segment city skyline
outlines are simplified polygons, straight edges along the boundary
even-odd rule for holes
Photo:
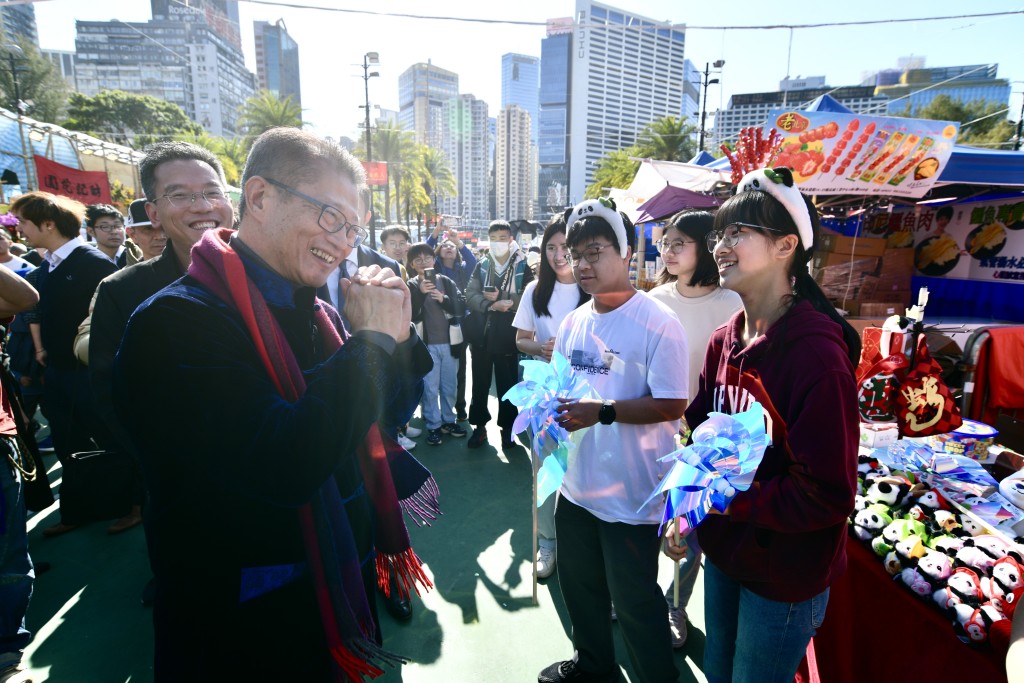
[[[858,85],[863,73],[892,67],[898,58],[913,54],[927,58],[928,67],[973,63],[998,63],[1000,76],[1011,80],[1010,118],[1017,118],[1024,84],[1024,52],[1013,49],[1024,15],[902,24],[794,30],[791,51],[788,30],[709,30],[700,25],[725,25],[894,18],[884,2],[862,2],[856,11],[816,8],[813,18],[791,8],[739,3],[730,16],[699,7],[682,8],[666,0],[649,0],[643,3],[626,1],[608,3],[628,11],[686,25],[686,58],[698,66],[723,58],[727,62],[708,94],[708,112],[724,107],[730,95],[773,90],[785,75],[824,76],[830,87]],[[294,39],[303,47],[302,80],[312,85],[304,98],[304,118],[322,135],[357,137],[363,99],[360,63],[364,52],[377,51],[381,56],[380,77],[370,80],[370,103],[391,110],[398,110],[398,75],[414,63],[427,61],[460,74],[460,92],[474,94],[496,112],[500,109],[501,55],[512,52],[539,57],[546,19],[573,15],[574,3],[566,0],[556,3],[525,0],[514,7],[478,11],[495,18],[532,22],[539,25],[482,24],[351,14],[239,2],[239,29],[247,66],[256,73],[253,21],[285,20]],[[35,4],[41,47],[48,49],[74,49],[74,19],[144,21],[150,18],[149,1],[117,2],[97,0],[84,7],[69,0],[52,0]],[[444,0],[432,4],[430,11],[442,15],[464,15],[463,6]],[[927,15],[963,14],[955,2],[931,2]],[[389,4],[389,12],[424,12],[417,3],[397,2]],[[380,10],[372,2],[349,2],[352,9]],[[900,15],[917,18],[926,12],[907,7]],[[340,32],[344,42],[332,37]]]

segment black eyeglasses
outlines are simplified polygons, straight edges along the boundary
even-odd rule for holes
[[[581,260],[585,260],[589,263],[595,263],[600,259],[603,249],[614,246],[608,243],[604,245],[597,245],[588,247],[581,253],[570,250],[565,258],[571,266],[576,267],[580,264]]]
[[[721,230],[713,231],[707,234],[706,238],[706,244],[709,252],[714,253],[719,243],[728,248],[734,248],[744,234],[740,231],[745,228],[761,231],[769,231],[779,233],[784,232],[781,230],[764,226],[739,222],[735,222],[726,226]]]
[[[226,201],[227,197],[223,190],[217,188],[194,193],[182,192],[166,193],[152,201],[155,203],[160,199],[166,199],[173,207],[180,208],[193,205],[199,196],[211,204],[218,204]]]
[[[103,224],[97,224],[94,226],[94,230],[105,232],[111,232],[124,229],[124,224],[119,224],[105,223]]]
[[[669,241],[662,239],[655,243],[658,250],[661,254],[669,253],[670,252],[674,254],[681,254],[687,245],[696,244],[696,242],[692,240],[677,240]]]
[[[274,179],[263,176],[265,181],[303,200],[320,209],[318,220],[319,227],[329,234],[334,234],[344,230],[346,238],[350,240],[353,247],[359,246],[368,236],[367,230],[363,227],[347,221],[337,208],[318,200]]]

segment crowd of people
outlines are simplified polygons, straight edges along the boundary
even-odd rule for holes
[[[516,405],[500,399],[495,417],[488,406],[520,380],[520,359],[565,356],[601,399],[563,399],[556,420],[580,438],[561,487],[538,511],[537,575],[545,579],[557,571],[572,631],[572,657],[543,668],[538,681],[617,681],[611,623],[617,618],[639,681],[677,681],[672,650],[687,643],[686,608],[701,566],[705,566],[706,674],[710,681],[790,681],[827,604],[829,583],[845,569],[845,529],[856,488],[856,335],[828,304],[807,271],[818,228],[817,213],[784,172],[747,178],[717,212],[684,212],[671,218],[656,245],[665,265],[652,292],[638,291],[629,280],[636,228],[610,199],[588,200],[552,218],[534,248],[505,220],[490,223],[486,250],[475,252],[442,223],[418,243],[399,225],[379,232],[380,251],[367,244],[370,197],[360,162],[333,142],[297,129],[272,129],[255,140],[242,175],[240,200],[232,205],[218,157],[192,142],[162,142],[147,148],[139,169],[143,193],[127,212],[34,191],[11,203],[18,228],[0,241],[0,316],[11,318],[8,341],[13,382],[0,384],[0,445],[5,451],[0,599],[0,681],[29,680],[19,661],[30,636],[24,621],[34,575],[25,533],[25,490],[40,475],[33,428],[42,410],[64,469],[59,521],[42,531],[47,538],[72,532],[91,520],[66,496],[82,473],[73,454],[91,451],[124,454],[123,511],[107,530],[116,534],[143,523],[153,575],[144,598],[153,605],[156,680],[289,679],[299,661],[306,680],[361,680],[402,659],[383,650],[375,592],[394,618],[412,617],[411,591],[429,584],[402,517],[436,515],[436,482],[408,451],[458,438],[470,450],[488,445],[488,423],[496,417],[501,450],[525,449],[515,437]],[[740,413],[755,400],[764,406],[772,441],[752,487],[680,541],[648,497],[669,466],[658,460],[713,412]],[[678,587],[657,585],[660,552],[682,562]],[[12,254],[18,240],[33,250],[23,257]]]

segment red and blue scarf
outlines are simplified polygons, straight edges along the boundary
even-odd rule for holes
[[[338,681],[362,681],[364,677],[375,678],[384,673],[379,664],[405,663],[402,657],[384,651],[375,641],[375,625],[364,586],[355,541],[340,492],[332,476],[322,485],[310,502],[298,508],[299,523],[326,638]],[[437,485],[428,471],[373,424],[357,452],[365,488],[374,512],[377,582],[386,595],[397,589],[404,598],[419,583],[425,588],[433,587],[411,545],[402,513],[404,509],[419,524],[439,515]],[[192,250],[192,262],[187,273],[239,313],[267,372],[281,396],[290,401],[297,401],[307,389],[303,374],[281,328],[254,282],[248,277],[242,259],[228,242],[234,231],[222,228],[206,232]],[[314,314],[324,347],[332,353],[344,343],[322,305]],[[397,577],[397,586],[391,586],[391,575]]]

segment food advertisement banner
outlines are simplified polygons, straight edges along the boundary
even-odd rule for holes
[[[924,205],[896,209],[891,213],[872,216],[866,222],[863,230],[865,234],[887,235],[890,247],[914,247],[914,265],[916,273],[927,276],[975,280],[1024,283],[1024,196],[990,201],[963,203],[938,207]]]
[[[767,130],[775,127],[783,136],[775,154],[772,166],[786,166],[793,169],[795,182],[804,194],[859,194],[922,197],[932,186],[949,160],[960,124],[953,122],[821,112],[774,110],[769,114]]]

